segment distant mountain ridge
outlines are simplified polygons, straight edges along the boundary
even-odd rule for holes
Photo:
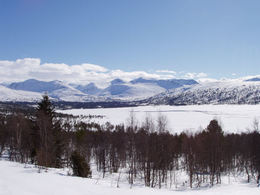
[[[129,82],[124,81],[121,79],[115,79],[111,81],[109,86],[104,89],[97,88],[94,83],[89,84],[85,86],[81,86],[75,87],[78,89],[83,92],[102,97],[111,97],[109,98],[128,100],[139,99],[146,98],[160,93],[170,89],[174,89],[182,86],[198,84],[195,80],[176,79],[164,80],[146,79],[142,78],[138,78],[133,80]]]
[[[76,85],[75,88],[82,92],[88,94],[93,95],[100,94],[98,93],[102,90],[101,89],[97,87],[94,83],[90,83],[86,85]]]
[[[195,80],[175,79],[167,80],[163,80],[147,79],[141,78],[135,79],[129,82],[124,81],[118,78],[111,81],[109,86],[103,89],[97,87],[94,83],[90,83],[86,85],[67,84],[61,81],[40,81],[35,79],[31,79],[20,82],[15,82],[4,86],[10,89],[18,91],[32,92],[42,94],[47,93],[49,96],[58,101],[108,101],[112,99],[119,100],[131,100],[142,99],[147,98],[166,91],[170,89],[174,89],[182,86],[198,84]]]
[[[111,81],[109,85],[105,88],[99,88],[93,82],[86,85],[81,85],[69,84],[59,81],[42,81],[31,79],[21,82],[17,82],[9,84],[4,84],[0,85],[0,101],[38,101],[45,92],[55,101],[80,102],[105,102],[116,101],[133,102],[136,104],[157,104],[180,105],[205,104],[256,104],[260,103],[260,80],[258,76],[250,79],[226,80],[211,82],[213,81],[206,81],[199,83],[197,81],[190,79],[176,79],[162,80],[138,78],[128,82],[118,78]]]
[[[41,81],[34,79],[30,79],[22,82],[17,82],[6,85],[7,88],[22,92],[22,91],[27,92],[32,92],[37,93],[40,95],[46,93],[52,98],[57,101],[80,101],[78,102],[87,101],[99,101],[104,100],[103,98],[99,98],[88,94],[86,94],[75,88],[71,86],[60,81]]]
[[[29,79],[22,82],[16,82],[12,83],[9,85],[7,85],[8,88],[18,90],[22,90],[26,91],[37,92],[41,93],[46,92],[50,93],[56,90],[68,88],[68,87],[64,85],[61,81],[48,81],[50,82],[41,81],[34,79]]]
[[[192,79],[175,79],[165,80],[161,80],[147,79],[139,78],[131,81],[132,84],[141,83],[149,83],[156,84],[161,87],[166,89],[167,90],[176,88],[181,87],[185,85],[193,85],[198,84],[198,82]]]

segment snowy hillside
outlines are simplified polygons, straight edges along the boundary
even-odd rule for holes
[[[71,86],[64,83],[60,81],[52,81],[48,82],[40,81],[34,79],[30,79],[23,82],[21,82],[11,83],[8,87],[17,91],[24,90],[22,91],[27,91],[36,92],[41,94],[48,93],[49,96],[57,100],[58,102],[59,100],[66,101],[74,101],[78,102],[87,101],[97,101],[102,99],[98,98],[84,93],[76,89]]]
[[[39,93],[25,91],[17,90],[13,90],[1,85],[0,86],[0,101],[18,101],[31,102],[40,100],[42,97],[43,96]]]
[[[41,99],[42,95],[46,93],[54,100],[57,101],[82,102],[95,101],[104,101],[104,98],[101,98],[94,96],[86,94],[76,89],[71,86],[60,81],[52,81],[48,82],[40,81],[34,79],[30,79],[23,82],[19,82],[13,83],[10,84],[5,86],[1,85],[0,92],[1,96],[0,97],[0,101],[25,101],[32,102]]]
[[[141,99],[153,96],[154,95],[165,91],[165,89],[155,84],[146,83],[142,84],[143,83],[133,84],[129,83],[125,83],[123,84],[113,84],[111,85],[107,88],[102,91],[99,95],[101,96],[110,97],[116,99],[128,100]]]
[[[207,82],[196,85],[191,86],[187,86],[175,89],[162,93],[151,98],[147,100],[147,103],[154,104],[160,104],[181,105],[204,104],[255,104],[260,103],[260,82],[249,81],[237,80],[227,80],[229,81]]]
[[[171,189],[157,189],[144,187],[141,185],[135,185],[131,188],[122,181],[119,184],[119,188],[117,188],[117,183],[118,177],[111,177],[107,179],[102,179],[102,176],[96,175],[91,179],[68,176],[66,170],[60,169],[49,169],[48,172],[43,171],[39,173],[37,168],[31,165],[26,165],[0,160],[0,170],[1,174],[0,179],[0,195],[17,195],[45,195],[49,194],[56,195],[87,195],[85,194],[98,195],[110,194],[119,195],[138,195],[142,194],[145,195],[156,194],[169,195],[173,194],[180,195],[219,195],[217,194],[228,195],[232,194],[236,195],[245,194],[256,195],[260,193],[260,188],[257,188],[255,183],[248,184],[244,182],[243,178],[239,177],[240,178],[223,179],[222,184],[217,186],[212,187],[196,188],[192,189],[180,186],[176,189],[173,185]]]
[[[172,89],[178,88],[183,86],[186,85],[193,85],[198,84],[195,80],[191,79],[177,79],[163,80],[147,79],[140,78],[133,80],[129,83],[135,84],[139,83],[143,83],[154,84],[159,86],[167,90]]]
[[[60,81],[51,81],[49,82],[39,81],[35,79],[30,79],[22,82],[18,82],[12,83],[9,85],[7,86],[11,89],[20,90],[36,92],[42,93],[46,92],[51,93],[57,90],[61,89],[65,90],[71,87],[65,85],[65,84]]]

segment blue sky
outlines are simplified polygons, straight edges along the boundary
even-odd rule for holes
[[[250,75],[260,74],[260,1],[256,0],[108,0],[4,0],[0,0],[0,60],[14,61],[18,59],[29,58],[40,58],[42,63],[52,63],[73,65],[87,63],[100,65],[109,70],[115,70],[119,69],[126,72],[143,71],[153,74],[161,70],[168,70],[180,73],[205,73],[210,78],[236,77]]]

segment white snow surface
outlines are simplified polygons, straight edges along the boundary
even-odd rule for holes
[[[152,117],[155,124],[159,115],[165,115],[167,119],[167,129],[172,133],[180,133],[187,130],[194,132],[202,129],[206,128],[211,120],[216,119],[220,122],[224,131],[229,133],[233,132],[235,133],[246,132],[253,129],[253,123],[260,120],[260,105],[202,105],[180,106],[170,106],[164,105],[160,106],[143,106],[135,107],[113,108],[84,109],[58,110],[58,112],[75,115],[102,115],[106,117],[100,118],[91,119],[91,121],[96,122],[103,124],[109,122],[115,125],[118,124],[126,124],[130,116],[132,110],[137,121],[140,126],[144,120],[146,116]]]
[[[40,93],[25,91],[20,90],[16,90],[10,89],[4,86],[0,85],[0,101],[29,101],[27,102],[37,101],[41,99],[42,99],[42,95]]]
[[[128,83],[126,83],[122,86],[124,87],[128,87],[128,89],[121,92],[120,93],[119,89],[121,89],[117,87],[121,85],[116,85],[110,86],[115,88],[115,91],[118,90],[118,94],[116,95],[111,94],[111,90],[109,87],[107,91],[106,89],[101,93],[101,97],[103,96],[112,98],[116,99],[125,100],[134,100],[147,98],[160,93],[165,92],[165,89],[161,87],[156,84],[146,83],[138,83],[134,84]]]
[[[59,101],[57,100],[76,102],[100,101],[105,101],[105,98],[99,97],[94,96],[85,94],[80,91],[69,86],[65,88],[55,90],[48,94],[52,100],[54,100]],[[18,101],[25,102],[34,102],[39,101],[41,100],[44,93],[21,90],[17,90],[8,88],[2,85],[0,85],[0,101],[14,101],[14,102]]]
[[[130,189],[129,184],[120,183],[119,189],[116,187],[116,183],[112,178],[99,180],[96,178],[91,178],[93,179],[69,176],[66,174],[66,170],[60,169],[50,169],[46,172],[44,171],[38,172],[38,169],[30,165],[26,165],[8,161],[0,160],[0,195],[73,195],[105,195],[103,194],[112,195],[139,195],[154,194],[169,195],[173,194],[180,195],[219,195],[217,194],[226,195],[242,195],[246,194],[255,195],[260,193],[260,188],[256,187],[256,183],[245,183],[245,180],[238,179],[233,179],[228,182],[224,178],[222,184],[211,187],[192,188],[194,189],[187,188],[156,189],[145,187],[142,185],[135,185]]]

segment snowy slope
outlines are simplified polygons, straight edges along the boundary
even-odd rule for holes
[[[137,78],[139,79],[132,80],[131,83],[133,84],[142,83],[155,84],[167,90],[172,89],[178,88],[183,86],[186,85],[194,85],[198,84],[195,80],[191,79],[177,79],[161,80],[149,79]]]
[[[65,84],[60,81],[48,81],[50,82],[41,81],[34,79],[30,79],[22,82],[18,82],[12,83],[9,85],[7,86],[11,89],[29,91],[42,93],[46,92],[51,93],[56,90],[63,89],[65,90],[70,87],[65,85]]]
[[[17,90],[13,90],[1,85],[0,86],[0,101],[18,101],[31,102],[40,100],[42,97],[43,96],[39,93],[25,91]]]
[[[130,83],[126,83],[122,84],[114,84],[105,89],[100,93],[99,92],[99,96],[110,97],[116,99],[128,100],[141,99],[153,96],[154,95],[165,91],[165,89],[155,84],[145,83],[132,84]]]
[[[88,95],[74,89],[69,88],[65,90],[63,89],[59,89],[47,94],[51,97],[52,100],[57,101],[79,102],[100,101],[105,101],[105,98]],[[20,102],[35,102],[41,100],[44,93],[26,91],[20,90],[16,90],[5,87],[1,85],[0,86],[0,101],[4,101],[5,102],[9,101]]]
[[[52,98],[57,101],[64,101],[77,102],[98,101],[104,101],[105,99],[106,98],[101,98],[94,96],[86,94],[71,86],[60,81],[49,81],[51,82],[39,81],[34,79],[30,79],[23,82],[19,82],[8,84],[9,90],[10,88],[9,92],[16,93],[21,93],[25,91],[33,92],[39,96],[40,94],[40,96],[45,93],[46,93]],[[23,99],[29,99],[25,97],[20,96],[16,98],[18,99],[17,100],[23,101]],[[0,92],[1,94],[1,90],[0,88]]]
[[[21,164],[13,162],[4,161],[0,161],[0,170],[1,174],[0,179],[0,194],[3,195],[72,195],[115,195],[154,195],[152,194],[170,195],[174,194],[179,195],[231,195],[242,195],[247,194],[254,195],[258,195],[260,191],[260,188],[256,188],[256,184],[248,184],[239,178],[235,179],[231,179],[230,183],[225,180],[222,181],[223,184],[209,188],[191,189],[187,188],[157,189],[143,187],[143,185],[135,185],[131,188],[122,181],[119,188],[116,188],[117,178],[103,179],[97,175],[92,179],[83,178],[68,176],[65,170],[59,169],[49,169],[48,172],[43,171],[38,174],[38,169],[28,165],[25,167]]]
[[[247,81],[239,80],[230,80],[226,81],[207,82],[197,85],[187,86],[179,88],[163,93],[157,95],[147,100],[147,103],[154,104],[165,104],[176,105],[207,104],[255,104],[260,103],[260,82]]]

